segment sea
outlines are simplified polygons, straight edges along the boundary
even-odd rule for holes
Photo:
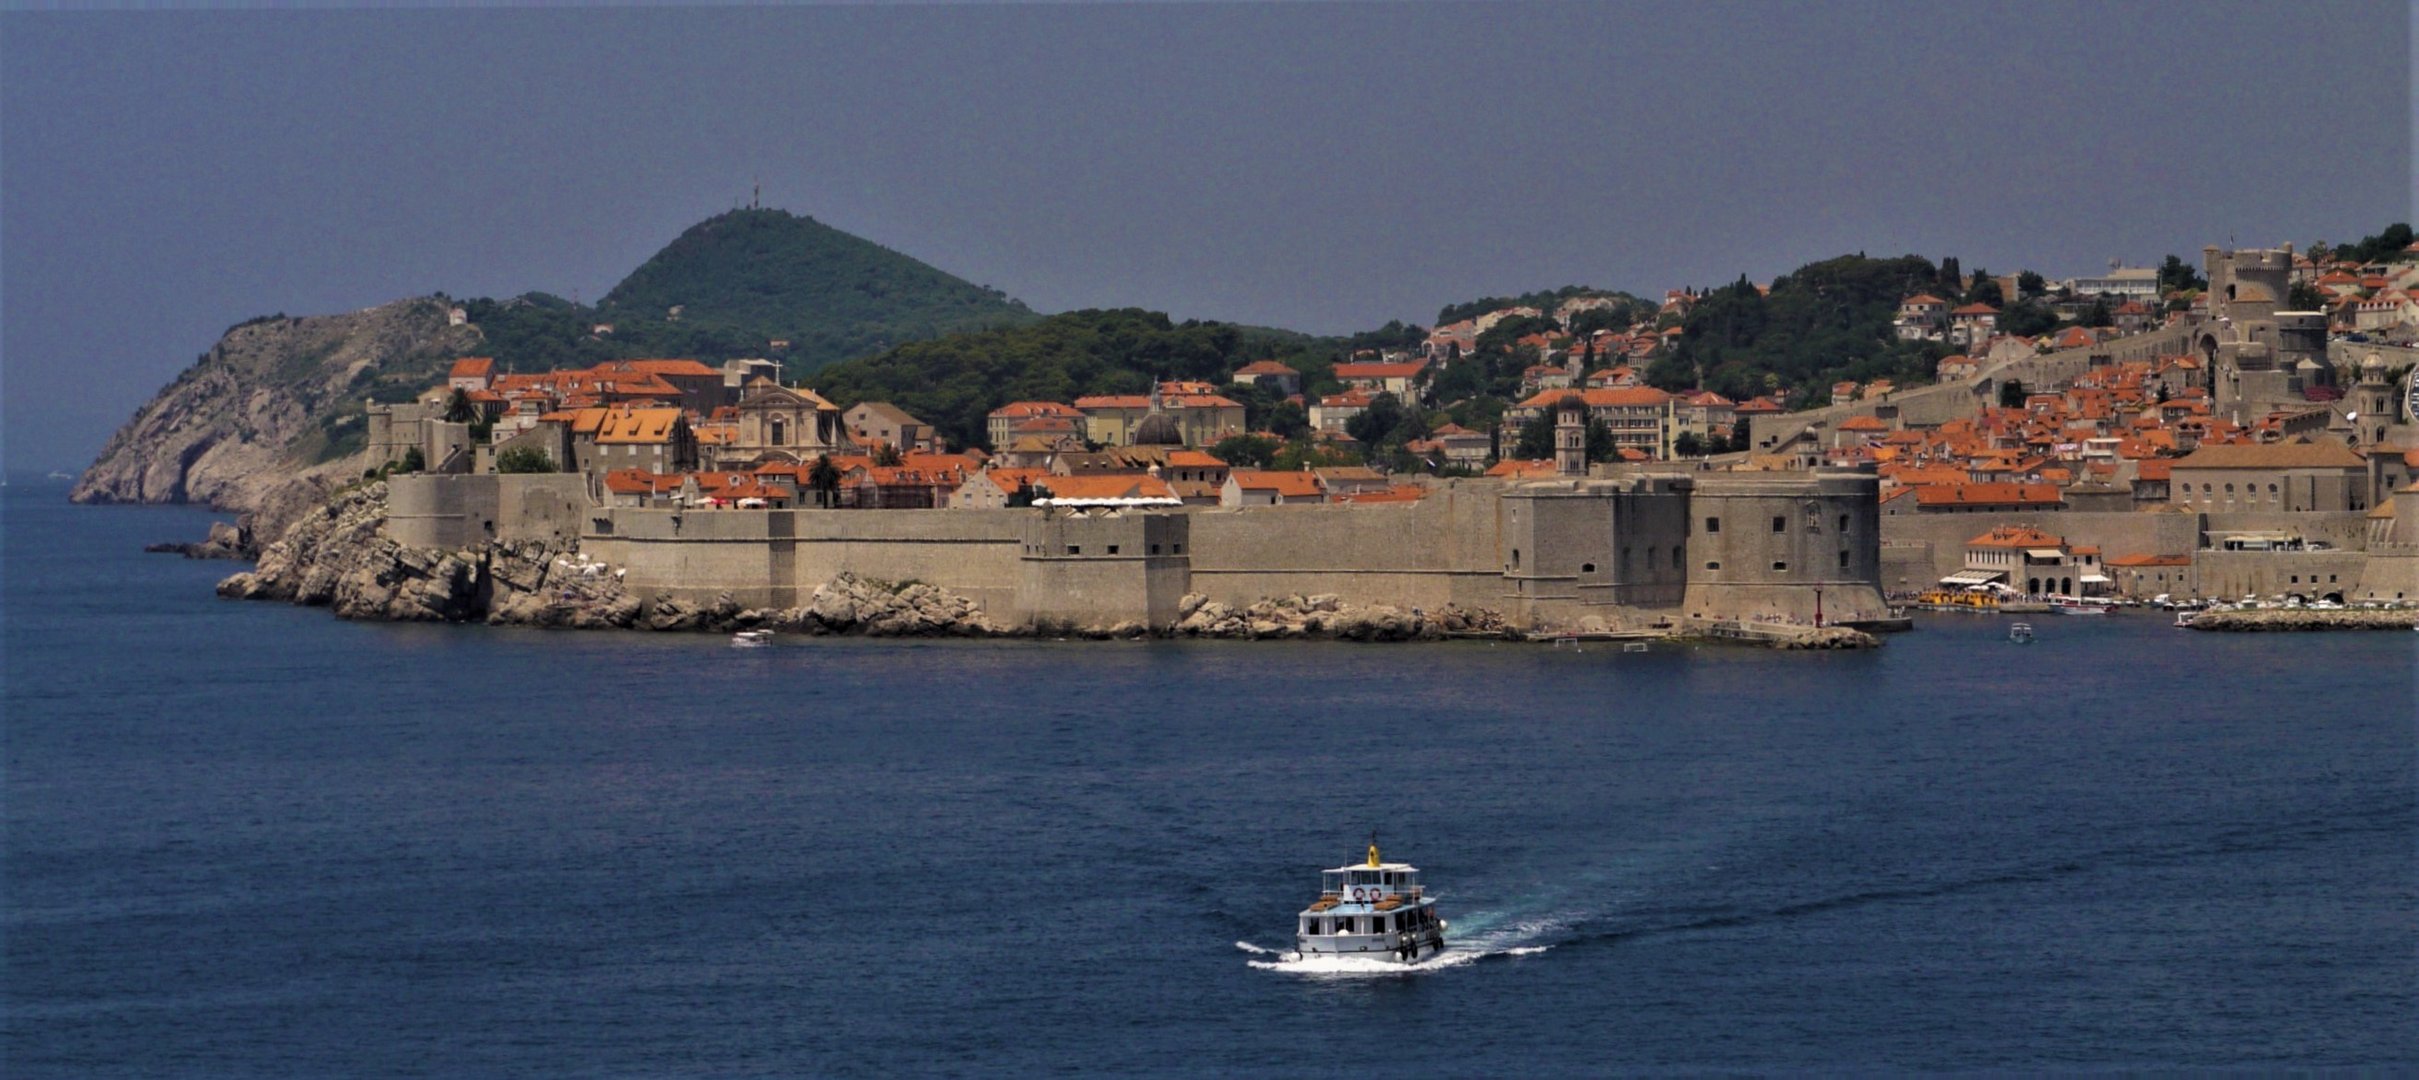
[[[141,553],[145,541],[199,538],[213,515],[193,508],[75,508],[39,479],[0,495],[0,613],[5,615],[5,786],[0,788],[0,1070],[10,1077],[251,1076],[1559,1075],[2419,1066],[2419,829],[2414,634],[2226,635],[2173,630],[2162,615],[2035,619],[2037,643],[2011,645],[2002,618],[1939,614],[1869,653],[1450,644],[806,640],[741,651],[719,636],[350,623],[317,609],[215,599],[211,585],[238,565]],[[1301,963],[1286,952],[1319,870],[1356,861],[1373,830],[1387,859],[1418,865],[1450,924],[1448,952],[1413,969]]]

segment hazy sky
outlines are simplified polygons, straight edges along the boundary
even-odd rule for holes
[[[735,204],[761,176],[765,198],[1051,310],[1122,305],[1328,333],[1430,318],[1446,302],[1574,282],[1645,292],[1775,273],[1840,253],[1957,255],[1965,267],[2065,276],[2234,240],[2246,245],[2352,239],[2411,214],[2412,14],[2405,4],[1825,4],[1278,4],[0,14],[0,416],[10,468],[80,468],[134,408],[244,317],[343,311],[429,291],[502,296],[536,288],[591,301],[688,224]]]

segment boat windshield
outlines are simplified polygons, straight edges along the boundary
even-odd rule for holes
[[[1326,893],[1340,893],[1344,885],[1345,871],[1322,871],[1321,892]]]

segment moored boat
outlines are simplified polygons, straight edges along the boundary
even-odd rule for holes
[[[1303,958],[1353,956],[1408,964],[1442,950],[1446,925],[1421,884],[1419,870],[1407,864],[1383,862],[1373,834],[1364,863],[1323,870],[1319,899],[1298,914],[1297,949]]]
[[[769,646],[774,636],[774,631],[767,629],[752,629],[737,632],[733,636],[731,644],[737,648],[749,648]]]
[[[2021,644],[2031,644],[2034,640],[2034,629],[2029,622],[2018,622],[2011,625],[2009,639],[2012,643]]]
[[[2050,596],[2047,602],[2050,610],[2060,615],[2107,615],[2111,610],[2111,606],[2106,603],[2069,596]]]

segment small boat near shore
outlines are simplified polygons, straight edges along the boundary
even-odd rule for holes
[[[2018,622],[2011,625],[2009,635],[2009,642],[2016,644],[2032,644],[2035,639],[2034,629],[2029,622]]]
[[[2101,616],[2109,614],[2112,609],[2112,605],[2105,603],[2067,596],[2051,596],[2047,602],[2049,610],[2057,614],[2075,616]]]
[[[775,632],[768,629],[752,629],[740,631],[734,634],[731,643],[733,648],[755,648],[766,647],[771,644]]]
[[[1433,898],[1426,895],[1417,868],[1407,864],[1383,862],[1373,833],[1364,863],[1322,871],[1320,898],[1298,914],[1297,951],[1302,958],[1357,957],[1410,964],[1443,950],[1446,922],[1438,915]]]

